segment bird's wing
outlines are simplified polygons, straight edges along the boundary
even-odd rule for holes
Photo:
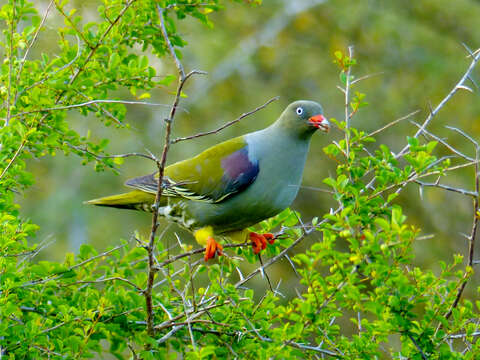
[[[232,195],[245,189],[254,182],[259,171],[258,161],[253,158],[249,146],[244,137],[238,137],[213,146],[193,158],[178,162],[165,168],[163,195],[181,197],[193,200],[214,203],[221,202]],[[156,193],[158,185],[158,172],[150,175],[135,178],[127,181],[125,185],[151,193]]]

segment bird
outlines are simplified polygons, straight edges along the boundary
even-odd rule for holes
[[[312,136],[318,130],[327,134],[331,125],[324,115],[322,106],[315,101],[299,100],[288,105],[276,121],[266,128],[224,141],[205,150],[196,156],[165,167],[162,182],[162,194],[158,208],[158,214],[192,232],[197,243],[205,247],[204,261],[222,254],[223,246],[217,241],[219,237],[226,238],[236,242],[251,241],[253,252],[257,254],[275,241],[275,236],[269,232],[263,234],[249,231],[248,228],[278,214],[291,205],[298,193]],[[130,192],[89,200],[86,204],[152,212],[158,187],[159,172],[126,180],[125,185],[134,189]]]

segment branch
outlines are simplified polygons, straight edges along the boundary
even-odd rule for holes
[[[157,161],[156,160],[153,156],[141,153],[135,153],[137,152],[121,154],[113,155],[102,155],[96,154],[90,151],[86,148],[82,148],[78,146],[73,145],[67,142],[65,142],[66,145],[72,149],[76,151],[78,151],[91,156],[98,160],[107,159],[135,157],[140,157],[148,159],[153,161]]]
[[[284,249],[277,255],[271,258],[266,262],[258,268],[250,273],[245,278],[240,280],[235,284],[235,289],[241,286],[252,278],[259,273],[263,273],[265,269],[283,257],[293,248],[297,245],[307,236],[315,230],[315,228],[304,228],[303,234],[299,237],[288,247]],[[324,220],[317,225],[319,225],[325,222],[327,220]]]
[[[344,96],[345,101],[344,105],[345,109],[344,108],[345,114],[345,122],[346,126],[345,133],[346,155],[347,162],[349,158],[350,138],[350,130],[349,132],[350,124],[350,120],[351,116],[349,112],[349,107],[350,101],[349,97],[351,84],[350,85],[351,67],[352,65],[350,64],[347,69]],[[349,55],[349,59],[352,59],[353,55],[353,46],[348,46]]]
[[[188,4],[184,4],[172,3],[174,4],[170,4],[165,7],[165,10],[168,10],[173,8],[182,7],[199,7],[214,6],[218,6],[218,4],[212,3],[204,3]]]
[[[447,335],[447,338],[450,339],[460,339],[465,338],[469,336],[473,337],[477,337],[480,336],[480,331],[476,331],[470,334],[465,333],[455,334]]]
[[[473,212],[472,227],[470,235],[468,238],[469,247],[468,252],[468,257],[467,264],[464,275],[462,279],[462,283],[458,289],[457,294],[453,303],[449,311],[445,314],[445,318],[447,319],[452,315],[453,311],[457,306],[460,300],[467,283],[467,280],[470,272],[469,268],[471,269],[474,263],[475,240],[477,232],[479,220],[480,220],[479,215],[479,199],[476,195],[473,199]],[[476,149],[475,178],[475,190],[477,194],[480,192],[480,178],[479,167],[480,149],[477,144]],[[480,52],[479,54],[476,56],[480,56]]]
[[[431,111],[419,130],[415,133],[414,138],[418,137],[429,124],[432,120],[438,113],[456,93],[460,89],[464,89],[466,80],[470,78],[470,75],[480,59],[480,51],[474,57],[472,53],[472,60],[467,70],[459,81],[451,91],[447,95],[437,106],[436,108]],[[409,148],[408,143],[396,156],[396,158],[401,157]]]
[[[363,139],[367,137],[371,137],[385,130],[390,127],[419,113],[420,111],[421,110],[416,110],[402,117],[397,119],[378,129],[366,135],[361,139]]]
[[[469,190],[458,188],[457,188],[447,185],[440,184],[438,181],[434,183],[428,183],[417,180],[413,181],[421,186],[431,187],[435,187],[443,189],[449,191],[459,193],[463,195],[474,197],[478,197],[478,192],[474,192]]]
[[[156,269],[158,270],[163,267],[167,265],[177,261],[185,257],[189,257],[198,254],[204,253],[206,249],[207,248],[199,248],[186,252],[184,252],[168,259],[156,265]],[[252,246],[253,242],[244,242],[246,243],[232,244],[227,244],[223,245],[223,249],[241,247]]]
[[[157,6],[158,13],[159,15],[160,23],[160,27],[163,38],[173,59],[174,59],[175,65],[180,75],[180,79],[183,80],[185,79],[185,73],[184,68],[182,64],[176,54],[173,46],[168,35],[168,33],[165,26],[165,21],[164,17],[165,9],[162,9],[158,4]]]
[[[272,98],[262,105],[248,112],[244,113],[236,119],[226,123],[218,128],[214,130],[208,131],[185,137],[180,137],[175,139],[170,142],[173,144],[183,141],[197,138],[213,134],[216,134],[226,128],[239,122],[244,118],[255,113],[269,105],[271,103],[279,99],[277,95],[276,97]]]
[[[393,184],[387,187],[372,194],[368,198],[369,200],[374,198],[388,191],[397,187],[402,187],[411,182],[415,182],[419,179],[434,175],[440,175],[444,172],[452,171],[467,167],[472,166],[472,165],[477,166],[480,160],[478,161],[474,161],[461,164],[449,167],[441,170],[437,170],[420,174],[412,173],[411,177],[399,183]]]
[[[7,90],[6,107],[7,115],[4,125],[4,127],[8,126],[10,121],[11,109],[11,103],[10,105],[11,97],[12,74],[13,72],[13,46],[14,48],[13,41],[15,31],[16,17],[15,11],[16,7],[16,0],[13,0],[12,5],[12,14],[10,32],[10,36],[8,56],[9,65],[8,76],[8,85]],[[8,24],[8,19],[7,22]]]
[[[71,283],[68,283],[62,286],[70,286],[80,284],[90,284],[103,283],[111,281],[119,281],[124,282],[133,287],[139,292],[143,292],[143,290],[135,284],[129,280],[124,278],[118,277],[111,277],[103,279],[94,280],[88,281],[79,281]]]
[[[475,159],[468,156],[459,151],[442,139],[432,133],[428,131],[422,126],[419,124],[415,122],[411,121],[411,123],[418,127],[422,133],[434,139],[443,145],[453,153],[466,160],[471,162],[475,161]]]
[[[23,89],[19,92],[17,93],[15,101],[17,101],[20,96],[24,93],[30,90],[35,87],[44,83],[48,80],[54,75],[73,65],[77,60],[80,56],[82,51],[81,52],[80,39],[79,37],[76,33],[75,35],[77,39],[77,52],[75,56],[71,61],[55,70],[55,71],[51,72],[46,75],[40,80]]]
[[[23,139],[23,140],[19,147],[16,151],[15,153],[8,163],[6,167],[5,167],[0,175],[0,180],[4,177],[8,170],[12,165],[20,154],[25,145],[27,140],[25,139]],[[8,116],[7,119],[8,121]],[[6,123],[7,125],[7,122]]]
[[[153,103],[138,101],[120,100],[98,99],[96,100],[92,100],[82,103],[75,104],[63,106],[54,107],[41,109],[28,111],[16,114],[10,117],[12,118],[17,117],[34,113],[55,111],[62,110],[66,110],[88,106],[94,104],[105,103],[109,103],[131,105],[142,105],[155,106],[170,107],[170,105],[157,103]]]
[[[18,85],[20,82],[20,78],[23,71],[24,66],[29,53],[37,38],[39,33],[45,22],[49,13],[51,7],[55,0],[51,0],[46,9],[41,21],[36,30],[31,41],[28,45],[25,51],[23,58],[21,59],[19,69],[17,73],[16,82]],[[15,97],[15,102],[17,99],[17,94]]]
[[[185,75],[183,66],[177,56],[166,31],[164,15],[165,10],[158,5],[157,6],[160,22],[160,29],[165,42],[167,45],[171,55],[174,60],[179,74],[179,78],[175,97],[171,107],[169,116],[164,120],[166,124],[164,140],[164,145],[160,160],[156,159],[158,171],[158,184],[153,207],[152,224],[148,244],[146,248],[148,253],[148,272],[147,285],[144,294],[146,304],[147,318],[147,333],[153,337],[155,333],[154,322],[154,315],[152,293],[156,271],[154,251],[155,249],[155,237],[158,227],[158,210],[162,196],[163,186],[162,188],[165,167],[167,156],[171,143],[170,139],[171,135],[172,125],[181,96],[183,87],[188,79],[195,74],[204,74],[200,71],[194,70]],[[146,349],[150,346],[146,344]]]
[[[136,0],[127,1],[123,9],[119,13],[115,19],[111,22],[109,26],[102,35],[98,41],[98,42],[91,50],[82,66],[78,68],[70,80],[68,85],[70,85],[74,82],[81,72],[85,70],[86,66],[102,43],[105,38],[112,29],[116,24],[123,16],[128,9]]]
[[[102,258],[128,245],[125,243],[92,257],[72,266],[65,270],[56,273],[44,279],[33,280],[25,284],[21,285],[21,287],[25,287],[35,285],[41,284],[55,279],[64,274],[82,266],[97,259]]]
[[[418,343],[411,334],[407,334],[408,337],[413,343],[419,352],[423,360],[428,360],[428,357],[427,357]]]

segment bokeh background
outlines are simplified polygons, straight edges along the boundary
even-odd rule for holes
[[[218,134],[172,146],[168,163],[189,157],[216,143],[270,125],[289,102],[299,99],[312,99],[322,103],[327,116],[341,119],[344,111],[344,96],[337,88],[339,70],[333,62],[335,50],[345,51],[352,44],[358,64],[353,69],[355,76],[374,75],[356,85],[356,90],[365,93],[369,106],[362,108],[353,121],[352,126],[370,132],[413,111],[421,111],[411,119],[420,122],[428,115],[430,106],[435,106],[452,88],[470,64],[463,43],[474,49],[480,47],[480,2],[475,0],[420,0],[414,1],[348,0],[264,0],[262,5],[254,8],[238,3],[227,3],[225,10],[211,16],[215,27],[210,29],[193,20],[179,21],[179,30],[188,44],[182,51],[185,69],[205,70],[209,75],[194,77],[185,90],[189,97],[183,100],[174,127],[174,136],[184,136],[215,128],[277,95],[281,98],[263,110]],[[144,213],[86,206],[84,200],[124,191],[123,183],[126,179],[152,172],[155,166],[147,160],[136,158],[127,159],[117,175],[111,172],[96,173],[92,165],[82,166],[78,157],[58,155],[52,158],[30,161],[29,166],[36,175],[36,184],[19,199],[25,216],[41,226],[38,240],[51,244],[38,256],[52,260],[62,260],[67,251],[76,252],[82,243],[91,243],[100,251],[131,237],[135,230],[147,235],[152,217]],[[421,199],[416,185],[409,185],[399,199],[411,224],[421,227],[423,233],[436,235],[415,244],[416,264],[437,269],[439,260],[450,261],[454,253],[466,253],[467,243],[460,233],[469,233],[471,224],[471,198],[434,189],[425,189]],[[129,106],[126,119],[131,125],[130,129],[105,128],[95,117],[82,117],[75,111],[70,112],[71,124],[84,135],[90,130],[93,138],[110,138],[109,152],[113,154],[151,151],[160,155],[163,138],[163,119],[168,108],[157,107]],[[292,208],[300,211],[307,221],[314,216],[321,216],[336,205],[329,195],[319,190],[327,188],[321,180],[335,173],[335,163],[324,155],[322,148],[333,140],[341,138],[341,131],[334,129],[329,136],[317,135],[313,139],[301,190]],[[457,126],[477,139],[480,132],[480,103],[478,94],[461,91],[433,120],[430,130],[473,156],[473,150],[461,137],[446,129],[445,125]],[[415,134],[416,128],[408,120],[376,136],[378,144],[371,144],[373,150],[382,142],[396,152],[406,144],[406,136]],[[48,24],[35,51],[55,54],[57,35]],[[473,190],[471,169],[444,178],[445,183]],[[79,0],[70,2],[85,19],[95,19],[96,1]],[[169,58],[160,60],[149,57],[159,76],[175,73]],[[172,98],[173,87],[153,91],[150,101],[169,104]],[[173,225],[166,236],[172,241],[175,231],[184,241],[193,243],[191,236]],[[280,263],[276,269],[277,277],[281,277],[288,265]],[[47,24],[63,21],[53,11]],[[131,99],[131,94],[118,92],[118,98]],[[46,2],[37,1],[38,8],[46,8]],[[472,74],[480,83],[479,69]],[[438,155],[447,154],[439,144]]]

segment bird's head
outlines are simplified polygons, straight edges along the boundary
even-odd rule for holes
[[[300,137],[304,137],[312,135],[317,130],[327,133],[330,128],[330,124],[323,114],[323,109],[321,105],[313,101],[299,100],[301,101],[296,101],[287,106],[278,121],[279,125],[288,129],[288,131],[299,135]]]

